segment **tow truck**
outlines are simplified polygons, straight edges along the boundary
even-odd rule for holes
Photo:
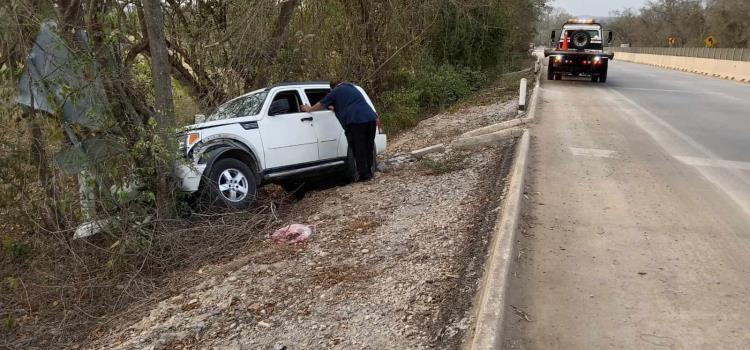
[[[560,33],[552,30],[551,37],[551,48],[545,49],[544,54],[549,60],[547,75],[548,80],[561,80],[563,76],[589,76],[592,82],[606,82],[609,61],[614,59],[614,52],[604,52],[604,31],[602,25],[593,19],[570,19],[564,24]],[[607,44],[611,43],[613,38],[613,31],[607,31]]]

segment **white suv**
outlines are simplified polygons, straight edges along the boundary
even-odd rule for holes
[[[330,85],[326,82],[307,82],[303,83],[287,83],[251,92],[226,102],[203,121],[186,127],[180,136],[180,149],[188,158],[188,164],[179,164],[175,171],[182,191],[190,193],[200,193],[210,200],[211,204],[233,208],[247,208],[255,198],[257,186],[267,183],[279,183],[289,188],[307,178],[337,172],[346,176],[349,181],[356,181],[358,175],[354,158],[349,148],[342,126],[332,111],[300,112],[303,104],[314,105],[329,93]],[[385,151],[387,139],[378,122],[375,140],[376,155]],[[362,88],[358,87],[370,106],[374,107],[369,97]]]

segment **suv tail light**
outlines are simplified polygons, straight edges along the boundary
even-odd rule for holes
[[[378,134],[382,134],[384,133],[382,129],[382,124],[380,119],[378,117],[376,120],[377,132]]]

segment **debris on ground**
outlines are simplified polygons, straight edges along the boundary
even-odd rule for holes
[[[270,238],[276,243],[281,243],[294,244],[303,242],[311,238],[316,232],[316,226],[312,225],[294,224],[290,224],[279,229],[270,235]]]
[[[527,313],[519,308],[513,305],[510,305],[516,315],[528,322],[532,322]]]

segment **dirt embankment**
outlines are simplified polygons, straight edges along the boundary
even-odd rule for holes
[[[497,214],[514,145],[510,142],[470,153],[437,155],[426,161],[403,162],[389,166],[372,181],[310,192],[280,218],[287,223],[317,224],[317,235],[307,243],[292,246],[278,245],[264,239],[250,245],[246,255],[216,270],[222,273],[195,272],[206,276],[201,283],[157,304],[138,321],[112,329],[87,347],[132,349],[139,348],[170,349],[178,348],[293,349],[334,348],[338,349],[459,348],[471,320],[471,307],[486,253],[486,244]],[[397,153],[452,139],[461,133],[515,116],[515,102],[507,101],[439,115],[424,121],[413,131],[393,139],[388,158]]]

